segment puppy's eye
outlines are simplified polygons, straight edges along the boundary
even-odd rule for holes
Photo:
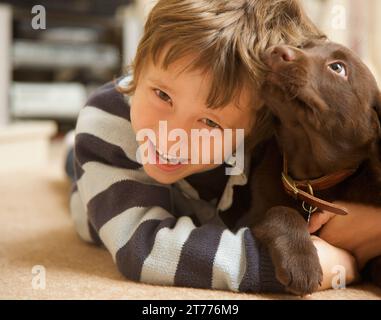
[[[346,67],[343,63],[339,62],[336,62],[329,64],[329,66],[328,66],[330,70],[336,73],[340,76],[344,78],[347,78],[347,72]]]

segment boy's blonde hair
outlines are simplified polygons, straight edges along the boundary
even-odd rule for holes
[[[237,98],[244,87],[249,88],[253,95],[251,102],[258,101],[258,89],[262,82],[265,69],[260,57],[262,52],[271,45],[283,43],[297,45],[313,38],[325,37],[313,24],[305,14],[297,0],[159,0],[150,13],[145,24],[144,34],[139,44],[136,56],[130,68],[133,74],[133,79],[128,87],[121,90],[127,94],[133,96],[143,67],[151,58],[155,65],[160,61],[161,65],[164,69],[177,60],[189,54],[195,56],[193,63],[189,66],[189,70],[201,70],[210,73],[212,81],[209,94],[206,103],[208,107],[213,108],[226,106]]]

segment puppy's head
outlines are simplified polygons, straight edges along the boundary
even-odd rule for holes
[[[282,139],[281,144],[296,145],[301,144],[303,139],[311,145],[314,159],[320,163],[320,167],[350,167],[366,159],[379,143],[381,136],[380,122],[381,114],[381,96],[375,78],[363,62],[349,49],[339,44],[320,40],[307,43],[301,47],[277,46],[268,49],[264,55],[264,59],[269,68],[269,72],[262,89],[263,98],[267,106],[279,120],[280,124],[278,130]]]

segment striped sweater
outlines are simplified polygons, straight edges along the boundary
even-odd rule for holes
[[[266,249],[257,242],[247,227],[236,230],[229,229],[226,222],[247,208],[249,195],[247,181],[248,161],[246,161],[244,173],[238,176],[225,176],[225,164],[211,170],[192,175],[171,185],[160,184],[148,176],[136,159],[137,144],[135,134],[131,126],[129,98],[117,91],[114,83],[108,83],[94,92],[89,98],[85,107],[81,110],[77,121],[74,154],[75,179],[70,198],[70,210],[78,234],[85,241],[104,245],[110,253],[120,272],[128,279],[152,284],[229,290],[239,292],[278,292],[284,290],[275,277],[273,265]],[[123,85],[130,79],[126,77],[119,84]]]

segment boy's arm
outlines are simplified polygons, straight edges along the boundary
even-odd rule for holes
[[[72,212],[79,234],[87,241],[96,241],[98,237],[110,252],[121,273],[129,279],[154,284],[183,286],[257,292],[272,291],[283,291],[283,287],[276,280],[272,263],[267,252],[252,236],[248,228],[243,228],[234,233],[219,225],[207,224],[197,227],[189,217],[175,218],[171,213],[170,188],[150,181],[139,164],[135,162],[128,145],[135,142],[128,141],[128,128],[131,122],[119,115],[109,113],[95,106],[87,106],[80,112],[76,132],[75,157],[77,187],[73,191],[71,201]]]

